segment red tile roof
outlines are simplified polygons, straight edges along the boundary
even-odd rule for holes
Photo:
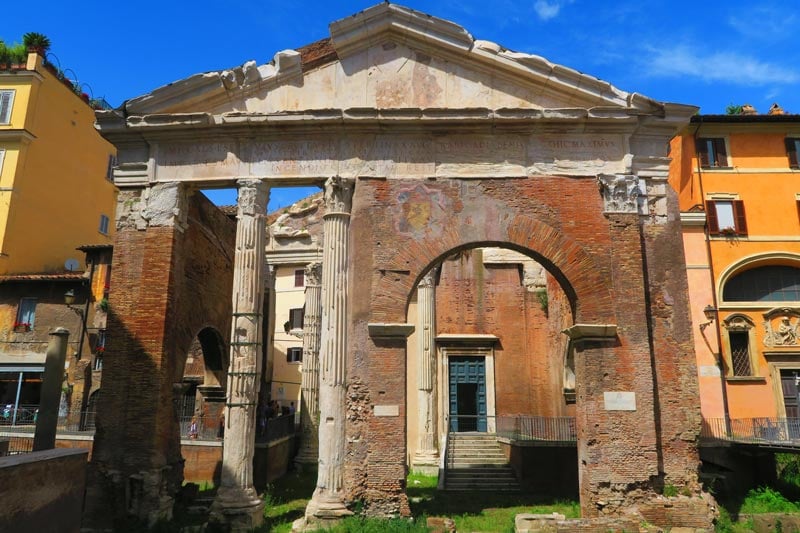
[[[42,281],[59,282],[80,281],[86,279],[85,274],[82,270],[81,272],[48,273],[32,274],[13,274],[0,276],[0,283],[7,282],[31,282]]]

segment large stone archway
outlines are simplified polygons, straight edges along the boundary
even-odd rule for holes
[[[666,483],[698,495],[696,438],[701,424],[676,199],[667,185],[667,142],[697,108],[653,101],[531,55],[517,53],[474,37],[457,25],[393,4],[382,4],[331,25],[331,37],[297,51],[280,51],[271,63],[194,76],[127,102],[121,110],[97,113],[101,132],[118,146],[120,162],[114,181],[123,189],[117,241],[157,232],[185,220],[184,188],[233,185],[240,189],[232,291],[233,315],[226,417],[226,455],[216,517],[246,527],[258,524],[261,509],[251,485],[252,432],[262,334],[265,214],[269,186],[325,184],[319,388],[320,476],[306,520],[319,523],[349,513],[348,504],[361,500],[372,515],[408,514],[405,485],[406,336],[413,326],[405,323],[409,295],[432,264],[454,250],[482,245],[500,245],[530,254],[556,275],[572,305],[575,324],[567,331],[576,349],[578,451],[582,509],[585,516],[617,515],[634,506],[654,523],[708,526],[709,514],[703,499],[664,503],[656,495]],[[121,495],[132,476],[151,475],[149,500],[163,507],[171,496],[165,477],[145,461],[123,461],[121,457],[99,460],[107,481]],[[115,262],[138,261],[142,251],[115,249]],[[108,387],[124,387],[125,378],[119,375]],[[160,328],[167,329],[172,315],[165,313]]]

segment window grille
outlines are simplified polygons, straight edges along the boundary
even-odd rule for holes
[[[745,331],[730,331],[729,336],[731,352],[731,359],[733,374],[735,376],[752,376],[752,371],[749,344],[749,332]]]

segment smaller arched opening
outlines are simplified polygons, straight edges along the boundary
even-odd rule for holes
[[[189,348],[183,370],[181,382],[181,398],[177,407],[182,437],[216,439],[225,401],[226,358],[224,341],[216,328],[206,327],[199,331]]]
[[[534,493],[578,498],[577,451],[575,444],[574,370],[569,367],[569,338],[561,332],[574,324],[575,294],[564,275],[538,254],[503,243],[479,243],[460,247],[439,258],[420,278],[409,296],[406,322],[416,326],[407,341],[407,460],[412,470],[441,476],[439,483],[452,490],[468,484],[470,489],[519,488],[518,481]],[[478,456],[463,455],[461,440],[478,443]],[[469,465],[479,468],[491,467],[479,481]],[[445,471],[440,471],[440,454],[446,454]],[[554,485],[553,478],[565,481]]]

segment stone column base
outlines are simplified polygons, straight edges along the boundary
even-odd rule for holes
[[[316,491],[306,509],[306,513],[304,517],[293,522],[292,529],[292,533],[297,533],[331,529],[343,519],[354,514],[354,513],[347,508],[342,500],[338,498],[330,498],[320,497]]]
[[[437,452],[423,452],[415,454],[411,462],[411,471],[418,472],[428,475],[438,475],[439,471],[439,456]]]
[[[316,469],[318,465],[318,451],[314,449],[312,450],[302,450],[294,457],[294,462],[298,470],[302,471]]]
[[[263,523],[264,503],[252,489],[245,491],[220,488],[220,492],[212,505],[209,521],[223,527],[226,531],[237,532],[246,532],[258,527]]]

